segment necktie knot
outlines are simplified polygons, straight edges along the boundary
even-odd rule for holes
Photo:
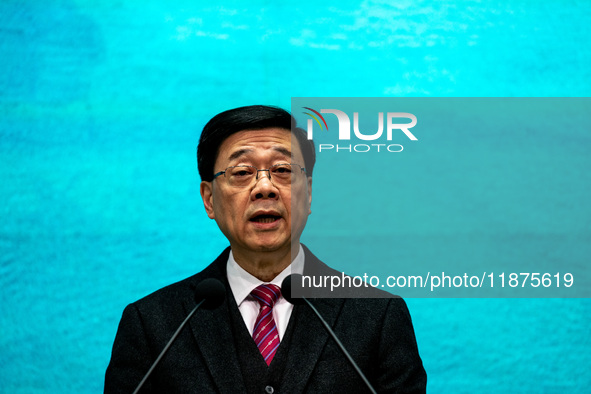
[[[259,303],[261,307],[266,306],[272,308],[275,303],[278,299],[281,293],[281,290],[279,286],[272,284],[263,284],[252,290],[251,294]]]

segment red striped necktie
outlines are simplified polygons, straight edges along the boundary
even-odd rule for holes
[[[281,292],[279,286],[272,284],[262,284],[252,291],[251,294],[259,303],[260,309],[253,331],[253,338],[267,365],[270,365],[280,343],[279,334],[273,316],[273,307]]]

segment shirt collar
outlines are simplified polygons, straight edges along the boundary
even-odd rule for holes
[[[242,268],[234,259],[232,251],[230,252],[227,264],[227,273],[228,281],[235,299],[238,306],[246,299],[255,288],[264,283],[271,283],[280,286],[285,278],[291,274],[303,274],[303,270],[305,257],[306,256],[300,243],[297,256],[295,258],[289,266],[287,267],[270,282],[264,282],[255,277]]]

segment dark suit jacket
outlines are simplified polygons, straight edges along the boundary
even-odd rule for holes
[[[125,307],[113,347],[111,360],[106,372],[105,393],[131,393],[177,328],[196,304],[194,297],[195,286],[205,278],[218,278],[226,287],[227,295],[223,304],[215,310],[199,309],[177,339],[145,385],[142,392],[191,393],[249,393],[245,382],[252,377],[248,367],[250,359],[244,364],[244,352],[236,349],[256,349],[243,322],[237,331],[236,326],[238,310],[226,277],[226,265],[229,252],[229,247],[209,266],[198,274],[162,289]],[[419,355],[408,309],[401,298],[341,299],[312,299],[313,303],[332,328],[378,392],[399,393],[424,393],[426,389],[426,375]],[[274,360],[281,359],[284,364],[281,370],[274,372],[273,385],[274,393],[362,393],[368,390],[307,305],[295,305],[288,325],[289,341],[282,341]],[[341,274],[326,266],[305,248],[305,266],[315,266],[318,273]],[[255,391],[263,393],[267,383],[261,381],[261,387]],[[255,356],[251,364],[265,362]],[[237,336],[243,342],[237,343]]]

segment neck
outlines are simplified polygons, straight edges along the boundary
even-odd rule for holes
[[[299,242],[286,250],[281,250],[266,252],[255,252],[243,251],[232,249],[233,256],[236,262],[246,271],[258,279],[264,282],[270,282],[280,273],[292,263],[299,251]]]

